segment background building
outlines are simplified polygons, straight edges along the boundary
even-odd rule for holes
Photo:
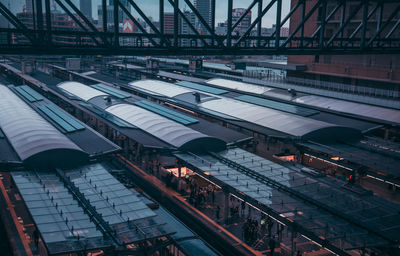
[[[25,12],[32,12],[33,8],[32,10],[32,0],[26,0],[25,8]],[[80,0],[83,1],[85,0]]]
[[[211,23],[211,5],[210,0],[195,0],[194,3],[195,6],[198,11],[203,18],[207,23],[209,26]],[[201,20],[197,19],[196,23],[199,30],[200,34],[207,34],[207,30],[206,29],[200,21]]]
[[[107,22],[109,26],[113,25],[114,23],[114,2],[113,0],[109,0],[109,2],[107,6]],[[124,20],[129,19],[128,15],[120,8],[118,10],[118,22],[122,24]],[[102,26],[103,20],[102,5],[98,5],[98,22],[99,26]],[[128,2],[128,0],[119,0],[119,1],[128,11],[129,13],[131,10],[131,6]]]
[[[164,22],[163,20],[164,26],[164,33],[167,34],[174,34],[174,13],[170,12],[166,12],[165,14],[164,12]]]
[[[288,57],[288,62],[307,65],[307,70],[303,72],[295,72],[289,71],[288,76],[300,78],[316,79],[349,84],[400,90],[400,55],[383,55],[334,55],[296,56],[292,55]],[[310,36],[320,24],[322,8],[315,12],[305,24],[304,31],[304,36]],[[341,10],[338,10],[329,21],[326,25],[325,32],[325,37],[331,37],[340,26],[341,14]],[[360,8],[355,16],[345,28],[342,36],[347,37],[351,36],[361,22],[363,14],[363,8]],[[367,21],[366,38],[372,37],[377,29],[379,9]],[[393,11],[390,3],[385,3],[382,13],[382,25]],[[290,21],[290,32],[292,32],[300,20],[300,12],[295,12]],[[357,3],[348,1],[346,11],[346,17],[357,8]],[[400,12],[397,15],[382,33],[381,35],[385,35],[400,17]],[[338,1],[328,0],[327,9],[327,15],[333,10]],[[306,5],[307,13],[318,0],[309,0]],[[376,1],[371,1],[369,7],[369,12],[376,6]],[[292,8],[299,0],[292,0]],[[395,31],[397,38],[400,33],[400,28]],[[354,36],[360,38],[360,31]]]
[[[289,35],[289,28],[287,27],[281,27],[280,32],[280,36],[283,37],[288,37]]]
[[[184,35],[189,35],[194,34],[194,33],[188,24],[184,20],[181,16],[180,22],[180,26],[181,34]],[[195,14],[192,12],[188,10],[184,10],[183,13],[187,19],[188,20],[189,20],[192,25],[195,25]],[[184,46],[189,46],[191,45],[191,41],[192,40],[183,38],[181,41],[181,45]]]
[[[51,12],[51,19],[52,29],[56,30],[71,31],[80,31],[81,29],[68,15],[57,10]],[[77,38],[73,34],[69,35],[64,35],[66,34],[61,35],[53,34],[52,37],[52,42],[55,44],[67,45],[71,45],[76,44]],[[32,29],[34,25],[33,12],[22,12],[15,15],[24,25],[30,29]],[[21,34],[14,34],[13,39],[16,43],[28,43],[28,39]],[[93,44],[92,38],[88,37],[80,37],[79,39],[81,43],[86,44]],[[43,14],[43,26],[46,27],[46,21],[45,14]]]
[[[251,25],[251,18],[252,14],[250,10],[246,15],[234,30],[233,32],[234,34],[243,35]],[[246,9],[244,8],[236,8],[232,10],[232,25],[234,25],[246,11]]]
[[[215,29],[215,33],[218,35],[226,35],[227,33],[227,22],[220,22],[222,23],[218,23]]]
[[[80,10],[85,16],[91,20],[92,20],[92,0],[80,0]],[[29,0],[26,1],[29,2]]]

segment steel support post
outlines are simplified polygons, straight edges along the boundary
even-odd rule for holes
[[[216,0],[211,0],[211,27],[212,33],[210,34],[214,35],[215,33],[215,27],[216,19],[215,21],[216,5]],[[212,38],[211,45],[214,46],[215,41],[215,37],[213,36]]]
[[[45,4],[46,22],[46,43],[49,45],[53,44],[52,43],[52,28],[51,13],[50,4],[50,0],[45,0]]]
[[[227,46],[229,49],[232,45],[232,37],[231,39],[232,33],[232,14],[233,4],[233,0],[228,0],[228,10],[227,31]]]
[[[102,20],[103,32],[105,32],[106,33],[108,29],[107,26],[107,5],[106,0],[102,0]]]
[[[161,39],[164,35],[164,0],[159,0],[159,25],[160,37],[160,44],[163,45],[163,40]]]
[[[36,13],[37,27],[37,31],[38,33],[36,35],[38,40],[36,41],[42,41],[41,38],[43,38],[43,13],[42,0],[36,0]]]
[[[174,47],[178,47],[179,44],[178,43],[179,24],[179,11],[178,13],[179,7],[179,0],[174,0],[174,36]]]
[[[226,223],[229,217],[229,207],[230,209],[229,201],[230,193],[228,191],[224,191],[224,207],[223,218],[223,222]]]
[[[262,23],[262,19],[260,19],[257,26],[257,47],[260,47],[261,45]],[[262,11],[263,4],[263,0],[258,0],[258,9],[257,14],[260,15],[261,15]]]
[[[119,11],[118,13],[119,7],[119,0],[114,0],[113,14],[114,16],[114,46],[115,48],[119,48]]]
[[[300,0],[302,1],[301,8],[301,15],[300,13],[301,19],[299,20],[304,20],[306,8],[306,1],[304,0]],[[303,47],[304,41],[304,24],[303,24],[300,29],[300,47]]]
[[[319,42],[318,44],[320,49],[324,48],[325,29],[326,21],[325,22],[326,14],[327,0],[321,0],[323,1],[321,9],[320,18],[321,26],[319,38]]]
[[[383,2],[381,2],[379,8],[379,10],[377,20],[377,24],[376,31],[380,31],[379,30],[382,24],[383,12]]]
[[[365,40],[367,27],[368,17],[368,0],[365,0],[364,3],[363,13],[362,22],[361,39],[360,45],[361,49],[364,49],[365,47]]]
[[[348,2],[344,1],[343,2],[341,12],[340,23],[340,27],[342,27],[344,25],[346,13],[346,3]],[[344,46],[343,45],[343,37],[344,33],[343,30],[341,30],[339,35],[340,37],[340,47]]]
[[[281,23],[282,5],[282,0],[277,0],[277,6],[276,21],[276,25],[275,44],[275,48],[278,49],[280,45],[280,37]]]

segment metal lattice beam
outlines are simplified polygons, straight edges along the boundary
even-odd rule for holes
[[[107,6],[107,0],[101,0],[100,23],[98,27],[75,6],[71,0],[54,0],[66,16],[80,27],[81,31],[71,28],[71,30],[58,30],[52,13],[50,0],[44,0],[34,2],[30,25],[25,22],[30,13],[23,13],[24,20],[17,14],[13,14],[4,4],[0,3],[0,13],[15,27],[11,28],[0,28],[0,33],[7,35],[8,40],[0,41],[0,53],[37,54],[116,54],[139,55],[237,55],[314,54],[379,54],[383,53],[400,54],[400,20],[397,15],[400,11],[400,1],[390,0],[317,0],[313,1],[303,0],[292,0],[290,10],[283,8],[283,0],[252,0],[240,15],[233,17],[234,6],[238,5],[238,0],[227,0],[226,31],[221,34],[217,34],[215,23],[222,21],[216,17],[216,0],[210,0],[210,19],[203,17],[202,12],[189,0],[167,0],[173,11],[173,24],[166,23],[165,0],[159,0],[158,27],[134,0],[127,0],[127,7],[121,0],[114,0],[113,7]],[[119,22],[121,13],[135,24],[135,31],[131,33],[123,33]],[[268,35],[263,35],[261,30],[267,14],[274,16],[275,29]],[[251,11],[256,9],[249,24],[243,27],[243,23]],[[187,6],[189,14],[196,19],[195,23],[181,10],[182,6]],[[281,34],[281,29],[290,25],[288,35]],[[60,43],[60,38],[72,38],[66,43]],[[184,24],[189,28],[184,32],[179,28]],[[196,30],[199,26],[205,29],[204,34]],[[107,11],[113,8],[111,18],[107,16]],[[136,13],[130,11],[130,5]],[[172,26],[166,31],[165,26]],[[185,40],[192,43],[184,44]],[[82,44],[82,39],[87,41]],[[87,42],[90,38],[93,42]]]

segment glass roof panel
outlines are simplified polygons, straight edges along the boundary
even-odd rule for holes
[[[357,219],[359,215],[354,215],[353,222],[360,221],[359,225],[355,225],[346,219],[332,214],[317,204],[311,203],[272,186],[245,175],[237,170],[226,165],[210,155],[201,155],[197,156],[188,154],[178,153],[177,157],[216,178],[220,181],[248,195],[278,213],[283,217],[292,219],[299,224],[313,232],[318,236],[331,237],[330,242],[343,249],[360,246],[380,244],[387,244],[389,240],[386,240],[379,236],[372,234],[367,230],[359,227],[365,225],[374,230],[379,232],[384,236],[389,238],[384,231],[389,227],[385,225],[383,221],[372,223],[366,218],[361,219]],[[356,212],[362,213],[368,203],[366,200],[361,208],[356,207],[351,209],[351,196],[344,192],[340,193],[341,189],[336,189],[325,184],[326,181],[321,182],[300,172],[292,170],[286,167],[268,169],[269,166],[275,166],[271,162],[248,152],[238,149],[229,149],[223,155],[232,161],[239,162],[245,167],[250,168],[263,164],[266,168],[267,172],[261,174],[271,179],[300,193],[304,193],[304,187],[309,191],[307,196],[312,199],[324,198],[323,191],[329,190],[325,194],[329,197],[329,201],[335,202],[330,205],[336,209],[338,213],[343,212],[346,214],[355,214],[355,208],[357,208]],[[322,193],[316,193],[317,186],[320,182],[327,187],[320,190]],[[377,215],[384,219],[386,212],[381,212]],[[349,201],[345,209],[343,201]],[[391,209],[392,213],[396,213],[397,210]],[[335,197],[330,195],[334,193],[338,193]],[[301,180],[299,182],[293,182],[293,176],[295,181]],[[384,208],[384,204],[379,206]],[[345,232],[346,236],[342,237]],[[398,237],[399,233],[395,235]]]
[[[107,221],[111,224],[115,224],[129,221],[137,220],[141,218],[152,217],[156,215],[153,211],[146,206],[143,202],[139,200],[135,194],[120,183],[110,174],[104,168],[101,164],[94,164],[72,170],[66,171],[66,174],[84,195],[89,199],[91,204],[95,206],[96,210],[104,217],[105,221]],[[132,198],[127,202],[124,198]]]
[[[45,242],[49,246],[51,253],[58,253],[66,248],[59,247],[59,248],[51,246],[52,243],[63,243],[67,247],[71,247],[72,251],[80,249],[79,245],[90,243],[87,239],[92,238],[103,238],[103,234],[97,230],[95,225],[73,197],[66,189],[63,183],[55,173],[33,172],[13,172],[12,177],[22,196],[39,230]],[[110,245],[107,243],[95,244],[91,243],[92,246],[100,248]],[[73,248],[75,244],[79,244],[77,248]],[[36,197],[31,196],[36,195]]]

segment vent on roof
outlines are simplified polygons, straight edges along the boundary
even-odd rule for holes
[[[15,90],[26,99],[31,102],[35,102],[38,101],[43,100],[43,97],[39,94],[27,86],[25,85],[21,86],[15,87]]]
[[[135,101],[135,105],[139,106],[154,113],[158,114],[183,124],[187,125],[199,122],[198,121],[198,120],[169,109],[161,106],[157,104],[144,100],[136,102]]]
[[[46,105],[39,106],[39,109],[58,125],[67,133],[85,129],[85,127],[76,120],[68,115],[60,109],[52,104],[48,104]]]
[[[95,84],[93,85],[89,85],[92,87],[99,90],[114,96],[121,99],[127,98],[132,96],[131,95],[120,90],[107,86],[103,84]]]

